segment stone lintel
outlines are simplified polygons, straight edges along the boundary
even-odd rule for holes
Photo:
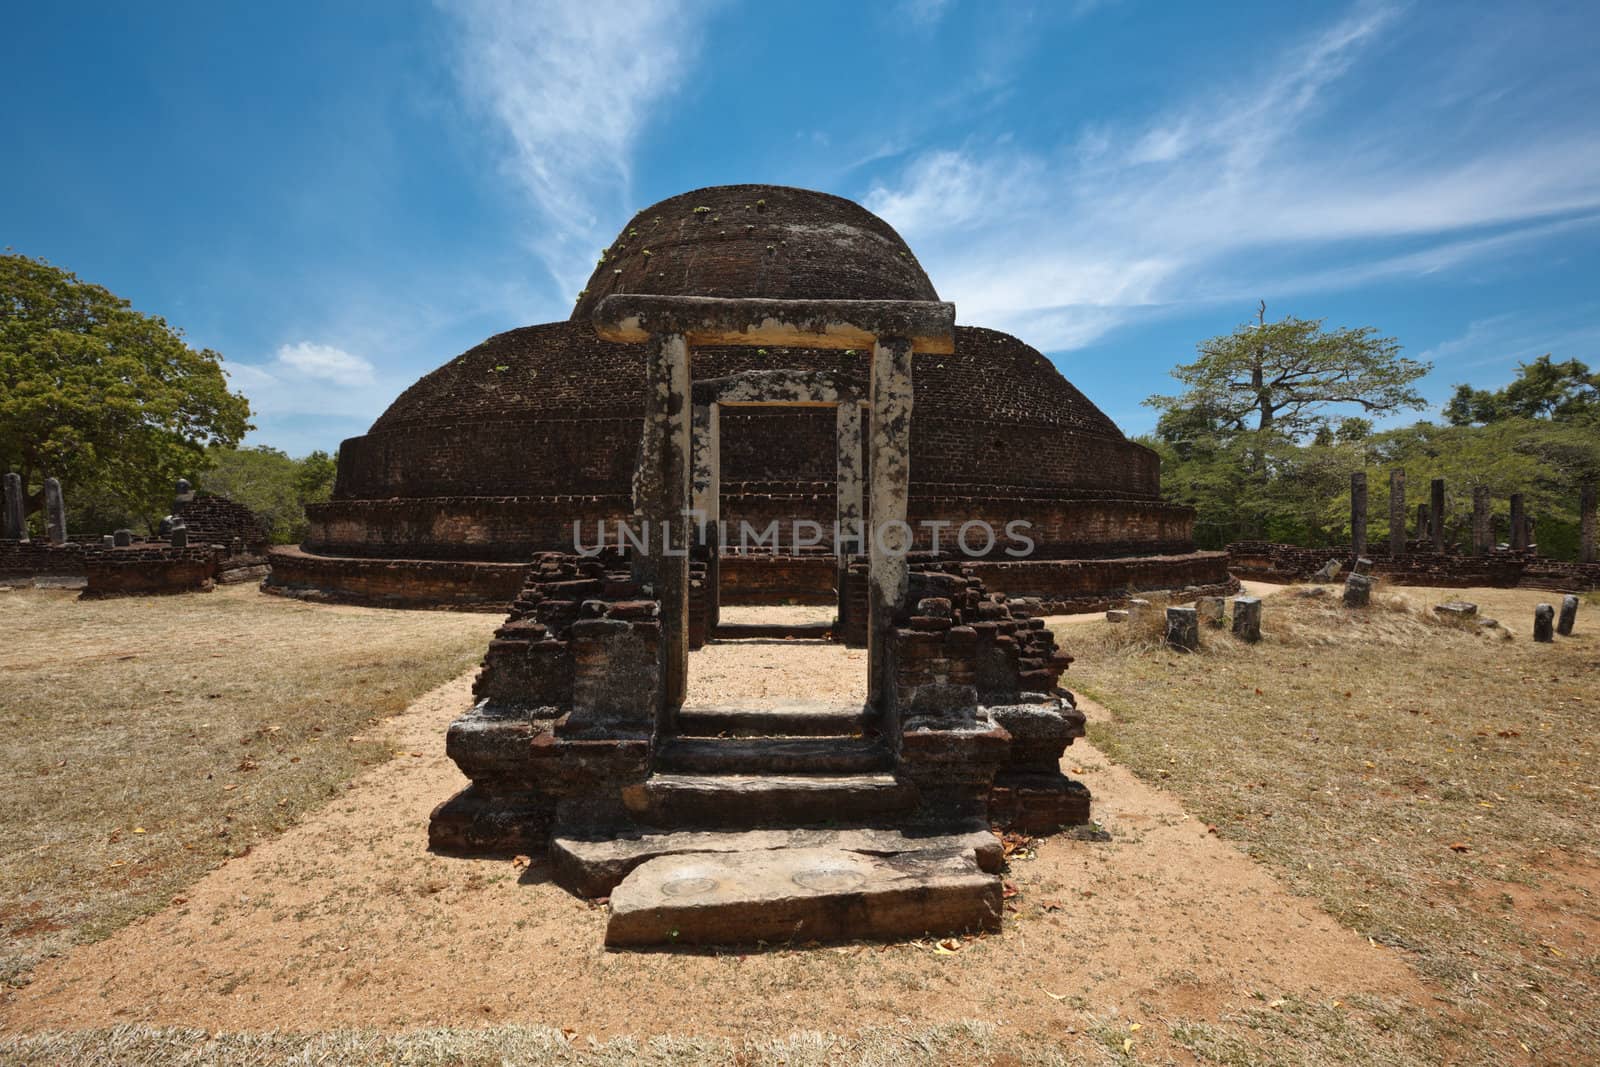
[[[595,308],[594,325],[601,340],[639,344],[654,334],[683,334],[692,346],[788,346],[818,349],[851,349],[870,351],[878,338],[900,338],[909,341],[913,352],[952,354],[955,305],[943,301],[785,300],[620,294],[607,297]]]
[[[826,406],[859,401],[865,398],[865,390],[860,382],[826,371],[785,369],[755,370],[717,378],[696,380],[692,385],[694,405],[757,406],[779,404],[787,406]]]

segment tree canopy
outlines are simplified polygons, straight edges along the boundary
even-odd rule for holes
[[[1588,415],[1600,415],[1600,373],[1592,373],[1586,364],[1576,359],[1556,363],[1548,353],[1529,363],[1518,363],[1518,376],[1502,389],[1491,391],[1475,389],[1466,384],[1458,384],[1444,411],[1447,421],[1456,426],[1491,423],[1513,418],[1569,420]]]
[[[1190,388],[1179,396],[1150,398],[1162,412],[1155,434],[1143,441],[1161,454],[1163,487],[1171,497],[1196,507],[1196,540],[1205,548],[1247,538],[1322,546],[1349,542],[1349,475],[1365,470],[1371,491],[1383,494],[1389,468],[1404,468],[1416,479],[1445,478],[1447,535],[1456,539],[1469,527],[1473,489],[1483,485],[1498,502],[1502,536],[1507,536],[1505,502],[1511,493],[1522,493],[1536,518],[1541,552],[1558,557],[1576,555],[1578,491],[1600,480],[1600,378],[1579,360],[1554,361],[1549,355],[1520,366],[1517,379],[1497,391],[1461,385],[1444,411],[1448,425],[1425,421],[1377,432],[1368,417],[1423,405],[1411,385],[1428,368],[1398,356],[1398,345],[1369,328],[1327,331],[1319,321],[1289,319],[1267,324],[1263,313],[1257,323],[1199,345],[1200,358],[1174,372]],[[1387,507],[1371,511],[1369,537],[1387,537]]]
[[[207,448],[235,446],[250,428],[248,401],[228,388],[218,352],[194,349],[162,318],[132,310],[129,301],[46,262],[9,252],[0,255],[0,467],[23,475],[30,511],[42,507],[42,482],[47,475],[59,478],[68,490],[146,518],[164,508],[176,479],[202,468]]]
[[[200,473],[197,485],[202,491],[220,494],[248,507],[267,523],[271,539],[276,543],[293,543],[302,540],[307,528],[305,504],[326,501],[331,494],[336,464],[328,453],[319,450],[298,461],[278,449],[264,446],[243,449],[223,448],[213,449],[207,456],[207,467]]]
[[[1171,374],[1187,387],[1177,396],[1155,395],[1144,402],[1162,412],[1158,435],[1173,444],[1196,435],[1227,436],[1249,432],[1277,434],[1299,440],[1330,426],[1340,407],[1354,407],[1369,417],[1425,406],[1412,384],[1429,370],[1429,366],[1400,356],[1399,343],[1369,327],[1326,329],[1323,321],[1289,317],[1269,323],[1262,303],[1255,323],[1244,323],[1232,333],[1200,342],[1196,361],[1177,366]]]

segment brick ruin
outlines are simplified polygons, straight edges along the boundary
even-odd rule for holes
[[[775,186],[726,186],[675,196],[636,215],[607,249],[568,320],[507,331],[453,359],[406,390],[364,435],[342,443],[332,500],[307,508],[311,528],[302,546],[274,548],[270,592],[363,603],[503,611],[519,593],[535,553],[573,551],[572,523],[614,522],[632,514],[631,482],[642,429],[644,361],[638,346],[597,337],[590,321],[600,299],[615,294],[795,299],[937,301],[937,294],[911,251],[890,226],[848,199]],[[1038,599],[1052,610],[1092,610],[1140,591],[1232,590],[1225,553],[1194,551],[1192,510],[1162,501],[1157,455],[1129,440],[1042,355],[1015,337],[980,327],[956,326],[951,351],[919,364],[915,378],[908,519],[927,548],[923,521],[1029,521],[1037,547],[1020,563],[996,550],[984,578],[989,590]],[[835,411],[827,405],[719,405],[720,515],[731,524],[813,521],[829,526],[837,516]],[[792,551],[732,561],[715,575],[713,590],[722,603],[829,603],[838,599],[837,569]],[[699,382],[780,368],[864,386],[861,351],[819,345],[697,346],[693,376]]]
[[[84,598],[208,591],[216,585],[260,581],[268,574],[266,525],[245,506],[218,495],[195,493],[187,481],[179,480],[171,514],[162,522],[163,532],[151,538],[135,537],[130,529],[102,535],[68,535],[64,496],[57,479],[45,479],[45,538],[33,539],[26,524],[21,477],[10,473],[5,477],[5,536],[0,539],[0,582],[79,588]]]
[[[868,697],[864,705],[829,706],[801,698],[762,708],[697,706],[687,701],[688,650],[707,635],[703,593],[716,556],[693,558],[694,526],[593,555],[541,552],[489,650],[474,690],[477,703],[448,730],[447,750],[473,784],[434,810],[431,845],[444,850],[549,852],[557,881],[579,894],[611,897],[608,944],[709,943],[788,937],[898,936],[998,926],[1001,894],[991,820],[1041,833],[1089,820],[1089,792],[1060,772],[1061,755],[1085,724],[1059,679],[1070,662],[1041,620],[1019,614],[966,563],[915,552],[907,529],[915,369],[949,352],[953,307],[929,301],[778,301],[613,296],[594,310],[597,333],[644,350],[644,425],[636,462],[633,519],[642,525],[687,519],[708,484],[700,401],[710,397],[689,375],[701,348],[738,338],[753,347],[801,338],[859,350],[864,395],[831,379],[786,370],[724,380],[713,395],[753,405],[807,399],[831,406],[836,428],[835,504],[869,535],[862,556],[842,562],[866,604],[840,607],[866,637]]]
[[[1554,560],[1540,555],[1523,494],[1510,494],[1506,512],[1496,514],[1487,486],[1474,487],[1471,512],[1453,520],[1448,511],[1445,479],[1431,479],[1428,503],[1417,506],[1415,527],[1408,527],[1405,470],[1390,471],[1388,510],[1391,536],[1383,543],[1370,543],[1367,537],[1368,499],[1366,475],[1360,471],[1351,476],[1351,545],[1314,548],[1260,541],[1237,542],[1228,546],[1232,572],[1243,579],[1284,582],[1308,580],[1334,560],[1348,571],[1361,557],[1370,560],[1370,570],[1392,584],[1455,587],[1514,587],[1580,591],[1600,589],[1600,562],[1596,549],[1596,491],[1592,486],[1582,489],[1579,502],[1580,538],[1577,561]],[[1507,535],[1503,541],[1494,536],[1502,529]]]

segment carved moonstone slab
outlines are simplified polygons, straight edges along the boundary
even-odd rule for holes
[[[612,892],[606,938],[607,945],[709,944],[915,937],[1000,928],[1002,902],[1001,879],[980,870],[970,850],[879,857],[830,848],[800,848],[748,853],[695,853],[658,857],[639,866]]]

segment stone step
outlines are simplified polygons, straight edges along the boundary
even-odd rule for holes
[[[763,639],[774,640],[827,640],[833,632],[834,626],[831,622],[786,624],[768,623],[719,623],[714,629],[711,637],[715,640]]]
[[[892,766],[892,758],[886,746],[879,742],[853,737],[680,737],[667,742],[658,753],[656,767],[659,771],[685,773],[772,774],[813,773],[854,773],[886,770]]]
[[[866,710],[862,705],[801,700],[780,701],[763,708],[751,708],[741,705],[684,705],[677,714],[677,733],[685,736],[782,737],[850,736],[863,734],[868,725]]]
[[[970,851],[927,852],[881,857],[833,848],[796,848],[762,852],[696,853],[656,857],[638,866],[612,892],[605,943],[617,947],[681,944],[708,945],[941,936],[1001,928],[1002,888],[999,877],[981,871]]]
[[[630,871],[656,857],[694,853],[755,853],[797,848],[830,848],[853,853],[889,857],[926,852],[958,852],[972,856],[980,869],[995,874],[1003,864],[1003,852],[999,838],[979,822],[936,833],[872,827],[849,829],[787,829],[686,831],[634,834],[597,840],[555,836],[550,845],[553,881],[570,891],[584,897],[607,897]]]
[[[676,828],[734,828],[869,825],[883,816],[903,814],[915,806],[915,788],[889,774],[814,775],[656,774],[641,784],[624,789],[624,799],[634,816],[647,825]]]

